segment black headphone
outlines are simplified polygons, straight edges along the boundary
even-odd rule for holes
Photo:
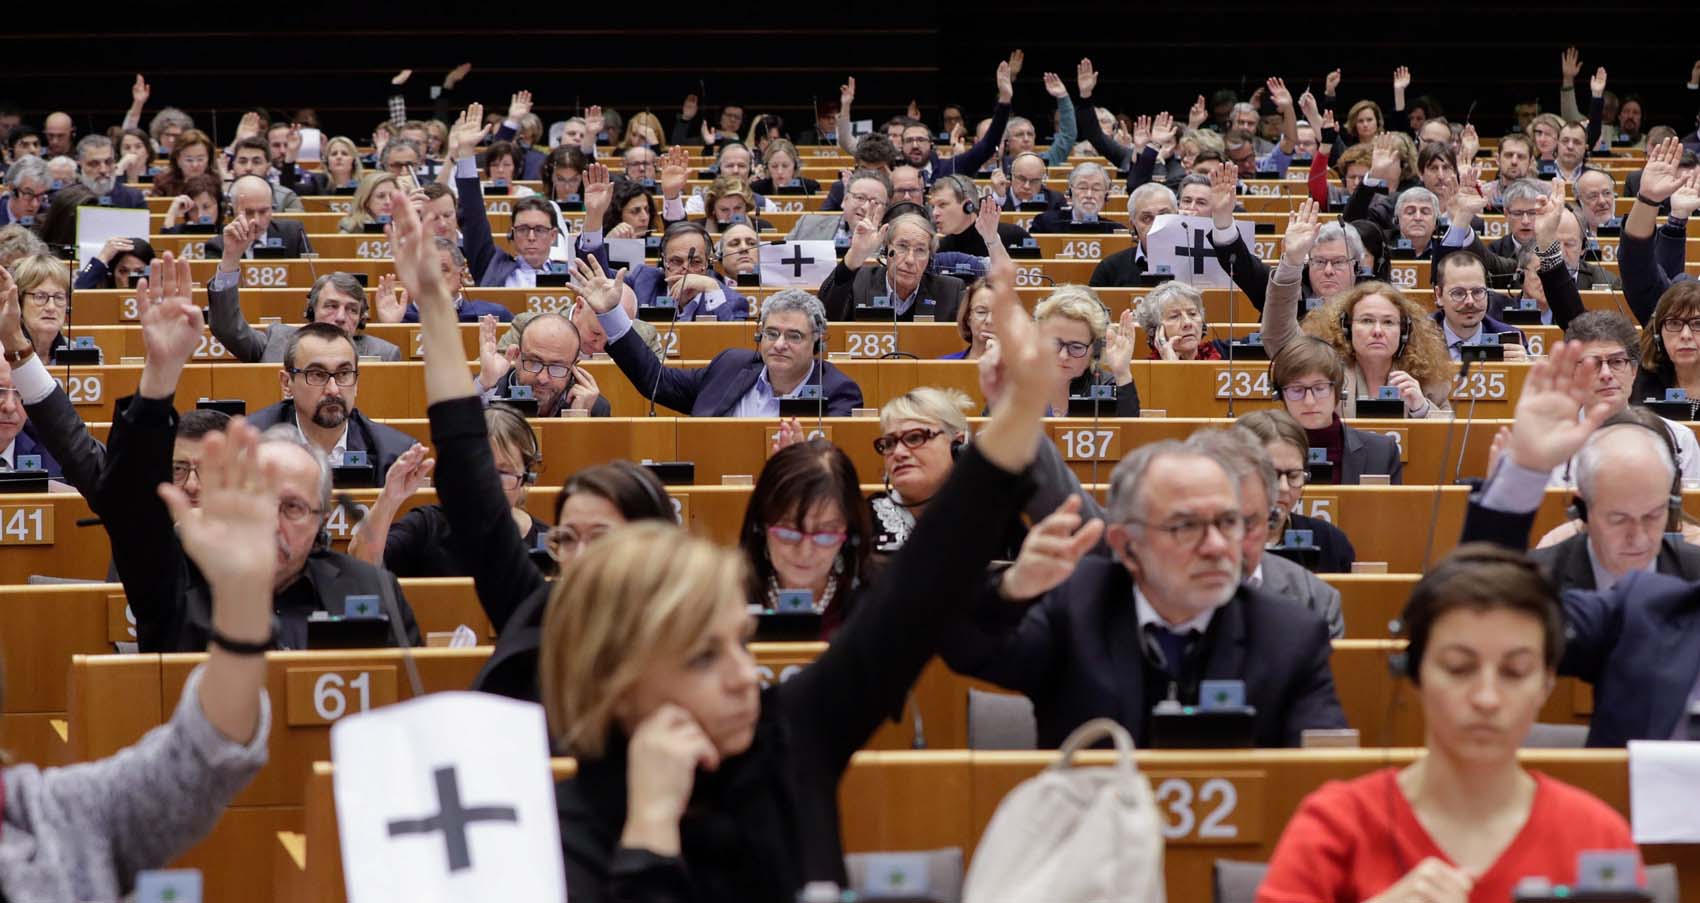
[[[1331,355],[1336,353],[1332,345],[1319,337],[1307,335],[1301,335],[1285,346],[1271,358],[1268,369],[1268,378],[1269,390],[1271,397],[1279,401],[1282,397],[1283,387],[1278,384],[1275,374],[1276,364],[1289,349],[1300,347],[1301,343],[1308,342],[1317,343],[1326,347]],[[1346,398],[1345,386],[1341,385],[1337,388],[1337,402]]]
[[[336,275],[345,275],[341,273],[333,273],[318,277],[308,293],[306,307],[304,314],[304,321],[310,323],[315,321],[315,314],[317,301],[323,286],[330,282]],[[364,332],[367,326],[371,306],[363,285],[359,294],[361,302],[361,314],[356,326],[356,333]]]
[[[1398,345],[1392,356],[1396,359],[1402,356],[1405,352],[1412,333],[1412,322],[1408,313],[1402,310],[1400,314],[1400,333]],[[1348,309],[1343,309],[1340,315],[1340,325],[1346,341],[1349,346],[1352,336],[1352,311]]]
[[[969,437],[967,433],[961,433],[952,439],[949,448],[950,454],[953,462],[959,460],[961,455],[969,442]]]
[[[1660,437],[1670,455],[1674,471],[1668,502],[1666,532],[1675,532],[1681,530],[1682,506],[1682,471],[1677,462],[1677,450],[1668,433],[1630,417],[1614,417],[1606,422],[1601,428],[1622,425],[1631,425],[1640,427]],[[1571,502],[1565,513],[1569,519],[1578,520],[1586,524],[1588,520],[1588,506],[1578,487],[1573,492]]]
[[[658,488],[659,480],[647,469],[638,464],[637,469],[643,472],[633,474],[633,480],[639,484],[650,501],[654,504],[657,511],[671,515],[677,524],[676,508],[664,488]],[[614,462],[621,464],[629,464],[629,462]]]

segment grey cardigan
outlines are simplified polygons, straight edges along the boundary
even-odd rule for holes
[[[259,723],[254,740],[245,746],[224,738],[202,713],[197,690],[205,669],[202,665],[191,674],[171,720],[113,756],[93,762],[42,770],[27,764],[5,769],[4,825],[0,829],[0,887],[11,901],[115,901],[132,891],[138,871],[161,867],[206,835],[217,822],[226,806],[266,762],[270,714],[268,698],[262,689]]]
[[[218,290],[208,285],[210,331],[240,362],[282,363],[290,338],[298,327],[281,324],[266,326],[257,331],[247,322],[240,307],[238,286]],[[377,357],[386,362],[398,362],[402,360],[400,349],[393,343],[362,333],[354,339],[357,355]]]

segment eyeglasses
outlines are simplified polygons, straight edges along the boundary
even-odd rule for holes
[[[1700,337],[1700,317],[1685,318],[1673,318],[1664,319],[1660,325],[1661,332],[1672,337],[1680,335],[1685,329],[1695,335]]]
[[[919,199],[923,197],[924,191],[923,187],[917,186],[898,187],[894,186],[893,191],[894,196],[901,198]]]
[[[1320,399],[1326,399],[1332,396],[1335,387],[1332,382],[1324,382],[1319,384],[1307,385],[1290,384],[1280,388],[1283,395],[1288,401],[1299,402],[1313,396]]]
[[[1508,218],[1521,219],[1536,219],[1538,215],[1538,208],[1521,209],[1509,208],[1505,210],[1505,214]]]
[[[1634,360],[1626,355],[1613,355],[1608,357],[1590,356],[1584,357],[1579,360],[1577,366],[1590,371],[1597,371],[1602,363],[1614,373],[1622,373],[1631,370],[1634,366]]]
[[[308,368],[289,368],[287,372],[294,376],[301,376],[309,386],[322,387],[334,379],[337,385],[345,388],[354,386],[358,379],[358,368],[350,368],[340,369],[334,372],[318,367]]]
[[[1236,542],[1243,538],[1246,530],[1246,521],[1238,511],[1220,513],[1212,518],[1186,518],[1164,524],[1154,524],[1138,519],[1129,520],[1134,524],[1166,533],[1172,541],[1184,547],[1195,547],[1203,541],[1209,528],[1213,528],[1227,541]]]
[[[988,322],[992,319],[992,310],[988,307],[976,306],[970,309],[968,318],[973,321]]]
[[[21,201],[29,202],[48,197],[48,192],[39,192],[23,188],[13,190],[13,195]]]
[[[570,557],[583,550],[585,546],[609,532],[607,528],[598,528],[583,536],[576,535],[567,528],[557,527],[545,535],[545,549],[555,561],[563,563]]]
[[[700,273],[706,271],[707,263],[705,258],[698,256],[680,257],[674,256],[663,259],[664,269],[671,274],[683,271],[688,271]]]
[[[903,259],[914,259],[925,258],[929,254],[931,249],[927,246],[904,243],[898,243],[891,246],[889,250],[892,257]]]
[[[45,307],[68,307],[69,295],[64,293],[48,293],[31,291],[24,293],[24,297],[33,301]]]
[[[1454,303],[1461,303],[1466,300],[1485,301],[1488,295],[1487,287],[1464,287],[1460,286],[1447,290],[1446,297]]]
[[[1089,343],[1074,341],[1067,341],[1059,338],[1053,340],[1056,350],[1060,352],[1065,351],[1069,357],[1077,359],[1085,357],[1092,347]]]
[[[1341,270],[1351,269],[1352,262],[1351,258],[1328,258],[1312,257],[1310,261],[1311,265],[1322,271]]]
[[[782,337],[788,344],[797,345],[806,341],[809,337],[800,331],[794,330],[782,330],[775,328],[769,327],[759,330],[758,337],[764,342],[777,343]]]
[[[872,205],[878,207],[883,207],[887,204],[883,198],[859,193],[850,193],[849,198],[859,204],[864,205]]]
[[[197,462],[183,461],[172,461],[172,480],[175,485],[185,485],[190,475],[199,475],[199,466]]]
[[[1297,468],[1288,470],[1276,470],[1278,480],[1285,481],[1290,488],[1302,488],[1308,483],[1309,473],[1306,468]]]
[[[524,474],[498,469],[497,472],[500,482],[504,490],[512,491],[517,488],[524,480]]]
[[[1601,201],[1607,201],[1615,199],[1616,195],[1615,192],[1609,189],[1602,189],[1585,193],[1580,196],[1580,200],[1584,203],[1591,204]]]
[[[307,503],[299,499],[290,498],[282,500],[279,505],[279,513],[282,518],[291,523],[301,523],[309,517],[322,513],[323,509],[311,506]]]
[[[816,532],[810,533],[783,526],[768,526],[767,531],[771,539],[786,545],[796,545],[806,540],[818,548],[831,548],[843,543],[847,537],[846,532]]]
[[[514,226],[513,231],[516,236],[529,238],[545,236],[554,231],[554,227],[547,225],[528,225],[526,226]]]
[[[875,438],[872,443],[876,453],[882,456],[889,455],[901,443],[904,447],[912,450],[917,449],[938,436],[943,435],[945,431],[922,428],[913,428],[900,432],[886,434]]]
[[[567,364],[551,363],[545,362],[534,357],[522,356],[520,364],[525,371],[535,374],[547,371],[550,377],[556,379],[562,379],[568,376],[572,371],[572,366]]]
[[[909,136],[903,138],[901,143],[906,146],[925,146],[930,144],[931,140],[926,136]]]
[[[1026,177],[1018,174],[1011,177],[1014,184],[1026,187],[1041,186],[1044,182],[1044,177]]]

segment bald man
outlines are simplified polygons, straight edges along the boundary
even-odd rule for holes
[[[297,258],[312,251],[304,226],[299,220],[273,218],[273,187],[264,179],[255,175],[244,175],[235,180],[230,191],[230,204],[233,217],[247,217],[261,228],[261,235],[243,255],[245,259],[272,257]],[[221,234],[209,238],[206,244],[206,253],[209,258],[223,256],[224,239]]]
[[[53,112],[45,120],[42,133],[45,144],[43,156],[71,155],[75,130],[71,117],[63,112]]]

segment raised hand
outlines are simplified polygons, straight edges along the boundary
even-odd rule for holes
[[[1656,203],[1662,202],[1671,196],[1682,183],[1683,178],[1678,169],[1683,149],[1679,139],[1667,138],[1656,147],[1648,150],[1646,163],[1643,168],[1639,196]]]
[[[1234,169],[1226,166],[1218,166],[1210,174],[1211,186],[1210,205],[1213,224],[1216,228],[1225,229],[1233,226],[1235,209],[1237,201],[1237,174]]]
[[[1067,95],[1067,89],[1061,78],[1056,73],[1044,72],[1042,77],[1046,92],[1054,98],[1061,99]]]
[[[1135,153],[1141,152],[1150,141],[1151,133],[1151,119],[1149,115],[1142,114],[1135,119],[1131,135],[1132,143]]]
[[[119,237],[113,237],[106,240],[97,256],[105,263],[109,265],[120,254],[133,250],[134,245],[131,239]]]
[[[873,255],[883,238],[882,230],[872,218],[864,217],[857,221],[852,231],[851,240],[844,259],[845,266],[850,269],[857,269]]]
[[[856,92],[856,82],[854,76],[848,76],[846,82],[840,86],[840,107],[841,111],[847,114],[855,98]]]
[[[807,433],[800,425],[798,419],[794,417],[788,420],[782,418],[770,446],[770,455],[775,454],[787,447],[804,442]]]
[[[1043,411],[1054,382],[1048,358],[1054,358],[1054,352],[1017,296],[1013,263],[1006,258],[993,262],[987,280],[994,293],[992,325],[999,344],[1002,365],[1006,371],[1001,405],[1016,405],[1018,409],[1031,409],[1036,415]],[[1001,410],[994,407],[994,418]]]
[[[1608,79],[1607,70],[1603,67],[1599,67],[1590,80],[1590,84],[1591,96],[1595,98],[1603,97],[1606,87]]]
[[[599,228],[613,197],[613,187],[607,167],[601,163],[592,163],[585,169],[580,188],[585,208],[585,222],[592,229]]]
[[[1153,119],[1151,127],[1151,140],[1159,150],[1173,146],[1177,137],[1177,132],[1172,115],[1166,111],[1162,111]]]
[[[258,113],[250,112],[243,115],[239,122],[235,135],[235,140],[239,141],[245,138],[259,135],[261,125]]]
[[[1342,79],[1342,69],[1336,68],[1328,73],[1325,79],[1325,96],[1331,97],[1335,96],[1339,85]]]
[[[1320,127],[1329,130],[1337,130],[1338,127],[1333,109],[1330,109],[1323,112]]]
[[[1188,128],[1197,129],[1208,121],[1210,113],[1204,95],[1198,94],[1188,113]]]
[[[269,621],[273,582],[277,567],[279,499],[277,474],[261,464],[257,453],[259,431],[238,416],[224,432],[209,432],[203,439],[198,473],[201,487],[196,505],[182,489],[170,483],[161,483],[156,491],[168,507],[181,545],[214,590],[214,601],[238,602],[264,610]]]
[[[1596,359],[1591,370],[1585,363],[1580,342],[1560,342],[1549,346],[1549,354],[1531,367],[1515,408],[1509,453],[1513,462],[1526,469],[1547,472],[1569,460],[1610,414],[1610,403],[1592,402],[1600,364]],[[1580,420],[1577,415],[1579,409],[1584,412]]]
[[[180,367],[191,358],[202,337],[204,323],[201,309],[192,302],[192,276],[187,259],[177,259],[169,250],[151,264],[149,275],[138,284],[137,297],[142,303],[141,321],[146,360],[149,365]]]
[[[1024,65],[1024,51],[1020,49],[1015,49],[1010,54],[1008,58],[1008,68],[1011,79],[1017,78],[1022,70]]]
[[[916,99],[912,99],[909,103],[906,109],[906,114],[910,119],[921,120],[921,110]]]
[[[1577,47],[1571,46],[1561,53],[1561,68],[1565,84],[1573,83],[1582,71],[1582,63]]]
[[[379,323],[392,324],[403,322],[407,304],[397,293],[397,276],[392,273],[386,273],[380,276],[375,295],[376,318]]]
[[[151,94],[151,89],[141,74],[137,74],[131,89],[131,93],[133,105],[138,109],[145,105]]]
[[[457,161],[474,155],[476,148],[490,132],[490,127],[483,123],[484,111],[482,104],[474,102],[461,113],[450,130],[448,138],[448,153],[451,160]]]
[[[1481,191],[1477,167],[1472,165],[1460,168],[1458,185],[1450,199],[1449,208],[1449,215],[1451,223],[1459,225],[1470,225],[1486,208],[1486,199]]]
[[[499,349],[499,336],[501,324],[495,316],[486,314],[479,319],[479,346],[481,368],[478,381],[485,390],[493,388],[512,367],[512,363]]]
[[[1400,177],[1402,158],[1397,140],[1392,133],[1382,132],[1373,137],[1372,152],[1372,160],[1369,175],[1386,182],[1390,192],[1396,190]]]
[[[1298,107],[1303,118],[1313,125],[1320,127],[1321,113],[1313,93],[1308,89],[1298,98]]]
[[[1082,557],[1096,545],[1105,527],[1099,518],[1083,523],[1080,514],[1081,500],[1078,494],[1070,494],[1058,508],[1027,533],[1016,561],[1004,574],[1000,581],[999,592],[1004,598],[1014,601],[1027,601],[1037,598],[1068,579]]]
[[[1700,208],[1700,168],[1691,171],[1682,184],[1670,197],[1671,219],[1685,219],[1691,217],[1695,210]]]
[[[999,204],[989,192],[981,197],[977,206],[975,222],[975,228],[977,232],[988,246],[999,243],[998,228],[1000,216]]]
[[[1266,81],[1269,97],[1277,108],[1284,111],[1293,107],[1293,98],[1283,79],[1276,77],[1271,77]]]
[[[590,412],[600,395],[599,386],[590,371],[580,366],[574,365],[574,381],[569,391],[567,407],[570,409]]]
[[[620,304],[626,271],[624,266],[612,276],[607,275],[596,258],[574,260],[568,279],[574,292],[598,314],[608,313]]]
[[[0,266],[0,343],[5,351],[21,351],[30,346],[29,340],[23,331],[18,288],[8,269]]]
[[[605,130],[606,122],[603,110],[599,105],[591,105],[585,110],[584,117],[586,124],[587,141],[594,145],[596,138]]]
[[[1306,197],[1290,215],[1284,235],[1282,257],[1282,262],[1291,266],[1300,266],[1304,264],[1309,252],[1314,245],[1319,228],[1319,213],[1318,206],[1314,200]]]
[[[1466,162],[1474,160],[1480,148],[1480,143],[1478,131],[1473,124],[1466,124],[1461,130],[1459,140],[1459,158]]]
[[[403,86],[411,77],[413,70],[409,69],[402,69],[393,77],[390,82],[392,86]]]
[[[998,94],[998,102],[1004,104],[1010,103],[1013,97],[1013,82],[1014,76],[1010,62],[1000,62],[996,72],[995,78]]]
[[[663,198],[669,201],[678,198],[682,192],[689,177],[689,153],[682,147],[673,145],[660,160],[661,186]]]
[[[1009,181],[1008,177],[1004,174],[1001,168],[994,168],[989,176],[990,187],[992,194],[998,197],[1006,197],[1008,193]]]
[[[291,163],[295,162],[298,158],[300,149],[303,143],[302,126],[298,123],[292,123],[289,128],[286,144],[285,161]]]
[[[387,471],[385,486],[380,494],[398,503],[406,500],[425,484],[434,470],[435,460],[429,457],[429,449],[423,444],[415,443],[398,457]]]
[[[224,248],[222,252],[223,269],[229,270],[235,268],[236,262],[243,258],[249,248],[258,238],[262,231],[254,220],[240,215],[231,219],[223,229]]]
[[[1109,324],[1106,331],[1103,359],[1103,367],[1113,375],[1118,386],[1132,381],[1131,365],[1135,350],[1135,325],[1131,308],[1124,311],[1117,322]]]
[[[1095,70],[1089,58],[1082,58],[1077,65],[1077,90],[1082,100],[1089,99],[1098,81],[1098,74]]]
[[[1402,92],[1408,88],[1411,83],[1411,74],[1409,68],[1405,66],[1400,66],[1395,69],[1392,80],[1393,84],[1393,88],[1395,92]]]
[[[512,94],[507,114],[507,121],[516,123],[532,110],[533,105],[531,92],[526,89]]]
[[[1535,230],[1537,248],[1545,248],[1556,240],[1556,234],[1565,208],[1561,198],[1549,194],[1538,197],[1537,204]]]
[[[469,62],[464,62],[447,73],[442,83],[443,87],[451,90],[469,73],[473,65]]]

